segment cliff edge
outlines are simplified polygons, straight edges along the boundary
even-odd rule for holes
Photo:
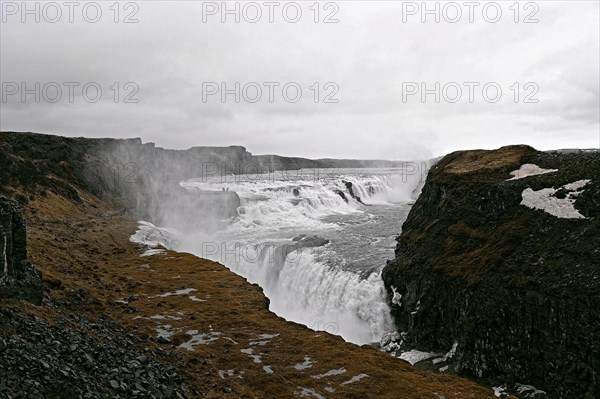
[[[449,371],[495,384],[511,381],[534,386],[552,398],[600,398],[599,369],[600,329],[600,152],[539,152],[528,146],[511,146],[492,151],[462,151],[449,154],[432,167],[422,192],[403,226],[393,260],[384,269],[383,276],[401,338],[398,343],[402,350],[414,349],[452,354],[433,368],[446,367]]]

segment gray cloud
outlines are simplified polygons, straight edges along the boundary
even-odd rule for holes
[[[313,23],[310,3],[302,3],[303,17],[297,24],[287,23],[276,12],[275,23],[261,22],[222,23],[217,15],[202,23],[202,2],[138,2],[137,24],[113,23],[108,3],[100,3],[104,12],[101,21],[93,25],[77,17],[75,23],[21,23],[18,16],[6,16],[0,36],[2,82],[26,82],[30,88],[36,82],[98,82],[104,93],[99,103],[83,102],[80,89],[75,91],[75,101],[43,102],[20,102],[16,95],[1,104],[0,119],[1,129],[46,132],[74,136],[105,137],[140,137],[166,147],[185,148],[196,145],[244,145],[252,152],[317,157],[391,158],[398,159],[431,157],[461,148],[490,148],[513,143],[526,143],[542,149],[565,147],[600,147],[599,58],[599,15],[597,2],[539,2],[538,24],[514,23],[507,3],[503,3],[503,18],[496,24],[486,23],[477,12],[475,23],[420,22],[418,16],[411,16],[406,24],[402,22],[402,2],[363,2],[337,2],[339,24]],[[503,90],[502,99],[494,104],[483,100],[435,103],[430,95],[423,104],[416,95],[403,102],[404,82],[427,82],[428,87],[449,82],[497,82]],[[228,86],[257,82],[263,87],[263,99],[257,103],[234,102],[231,94],[223,104],[215,95],[202,102],[202,82],[226,82]],[[521,98],[527,93],[521,85],[533,81],[539,88],[536,104],[514,103],[510,86],[519,81]],[[296,103],[285,102],[280,89],[286,82],[296,82],[302,89],[302,99]],[[138,84],[137,103],[123,103],[126,81]],[[269,103],[263,82],[279,82],[273,103]],[[323,103],[323,97],[337,89],[337,103]],[[114,103],[114,91],[109,88],[119,82],[119,102]],[[313,85],[318,82],[320,101],[315,104]],[[321,19],[331,10],[321,10]],[[330,81],[337,86],[323,87]]]

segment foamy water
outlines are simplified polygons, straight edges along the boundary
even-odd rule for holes
[[[377,341],[386,332],[394,329],[381,276],[381,272],[386,260],[394,257],[395,239],[413,201],[418,195],[424,176],[399,169],[347,169],[316,178],[313,170],[298,171],[294,177],[269,175],[247,176],[231,176],[209,179],[193,179],[180,184],[189,190],[218,191],[226,190],[236,192],[241,199],[237,217],[223,230],[208,235],[199,231],[169,236],[177,226],[169,226],[152,233],[150,224],[143,224],[135,237],[137,241],[163,241],[175,249],[193,253],[199,256],[221,262],[236,273],[261,286],[271,301],[270,309],[286,319],[305,324],[311,328],[341,335],[346,340],[360,344]],[[319,237],[305,242],[301,236]]]

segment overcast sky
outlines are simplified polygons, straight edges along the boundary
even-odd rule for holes
[[[513,2],[481,2],[470,8],[461,1],[454,4],[438,3],[440,20],[437,24],[434,13],[423,15],[421,2],[363,1],[312,2],[239,3],[239,22],[234,21],[236,2],[227,2],[232,14],[222,14],[222,2],[146,1],[120,3],[118,17],[113,2],[81,2],[71,10],[60,1],[49,7],[39,2],[39,24],[35,20],[35,2],[27,3],[33,14],[22,14],[22,2],[2,1],[1,62],[2,99],[0,121],[2,130],[30,131],[85,137],[138,137],[168,148],[186,148],[199,145],[243,145],[256,154],[272,153],[310,157],[408,159],[427,158],[460,149],[491,148],[524,142],[540,149],[583,147],[600,147],[599,46],[599,1],[561,1]],[[24,88],[35,93],[36,81],[40,84],[38,103],[33,93],[22,96]],[[100,87],[103,93],[95,103],[96,88]],[[439,85],[439,104],[436,100],[436,81]],[[223,83],[229,94],[222,98]],[[423,100],[422,89],[430,90]],[[240,101],[236,102],[236,82]],[[74,97],[69,99],[69,83]],[[63,88],[59,98],[56,86]],[[428,2],[431,10],[437,2]]]

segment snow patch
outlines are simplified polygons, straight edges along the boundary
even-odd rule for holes
[[[246,349],[242,349],[239,351],[247,355],[251,358],[252,358],[254,363],[262,363],[260,355],[253,355],[253,349],[251,348],[244,348]]]
[[[174,320],[181,320],[183,315],[183,312],[177,312],[177,314],[176,316],[172,315],[162,315],[158,314],[156,315],[150,316],[150,319],[161,320],[169,319]]]
[[[400,358],[408,362],[412,365],[439,355],[439,353],[424,352],[413,349],[413,350],[406,352],[401,353],[399,357]]]
[[[262,334],[258,335],[258,338],[262,340],[275,338],[276,337],[280,335],[279,333],[274,333],[276,334]]]
[[[270,342],[269,340],[264,340],[266,341],[251,341],[248,343],[252,346],[264,346]]]
[[[559,170],[557,169],[545,169],[541,168],[537,165],[533,164],[524,164],[518,169],[509,173],[514,176],[506,181],[521,179],[529,176],[538,175],[556,172]]]
[[[219,369],[218,374],[221,379],[223,379],[227,376],[228,377],[230,377],[234,375],[234,369],[229,369],[227,370],[220,370]]]
[[[326,377],[332,376],[339,375],[346,373],[348,371],[344,368],[339,368],[341,369],[336,369],[330,370],[327,372],[326,373],[312,376],[312,378],[319,379]]]
[[[172,249],[179,245],[181,238],[181,233],[174,229],[168,228],[161,228],[156,226],[151,223],[143,221],[139,221],[138,229],[130,238],[131,242],[147,246],[151,248],[156,248],[163,247],[168,249]]]
[[[294,392],[295,395],[301,397],[311,397],[319,399],[326,399],[325,397],[321,395],[317,392],[315,390],[301,387],[297,387],[300,388]]]
[[[156,327],[157,337],[167,339],[169,339],[174,333],[171,325],[160,325]]]
[[[257,336],[257,340],[250,341],[249,344],[253,346],[264,346],[269,343],[271,339],[276,337],[280,335],[281,334],[276,333],[274,334],[260,334]]]
[[[188,289],[183,289],[172,292],[169,292],[152,297],[148,297],[151,298],[162,297],[166,297],[178,295],[186,295],[198,290],[191,288],[186,288]]]
[[[192,338],[188,341],[178,346],[186,349],[190,351],[194,351],[194,346],[201,345],[205,345],[215,341],[222,335],[220,332],[215,332],[203,333],[199,334],[197,330],[189,330],[186,334],[191,336]]]
[[[143,253],[139,255],[143,257],[157,255],[162,254],[167,252],[163,249],[147,249],[147,250],[143,252]]]
[[[189,299],[195,302],[206,302],[206,300],[204,299],[197,298],[197,297],[193,295],[188,297]]]
[[[296,370],[302,370],[307,369],[312,367],[312,361],[310,357],[306,356],[304,358],[304,362],[302,363],[298,363],[293,366]]]
[[[148,248],[139,256],[150,256],[165,253],[165,251],[161,248],[172,249],[178,246],[181,241],[182,235],[177,230],[168,228],[161,228],[156,226],[151,223],[143,221],[139,221],[138,229],[130,238],[131,242],[145,246]]]
[[[532,209],[540,209],[558,218],[573,219],[581,219],[586,218],[574,208],[575,198],[584,191],[578,191],[592,180],[580,180],[575,182],[564,185],[562,189],[569,191],[564,198],[558,198],[554,195],[560,190],[553,188],[546,188],[536,191],[529,188],[525,189],[522,193],[522,200],[520,204],[528,207]]]
[[[369,376],[367,374],[361,373],[342,383],[341,385],[345,385],[353,383],[359,381],[364,378]]]
[[[273,374],[274,372],[271,367],[270,365],[265,365],[264,367],[263,365],[263,370],[268,374]]]

